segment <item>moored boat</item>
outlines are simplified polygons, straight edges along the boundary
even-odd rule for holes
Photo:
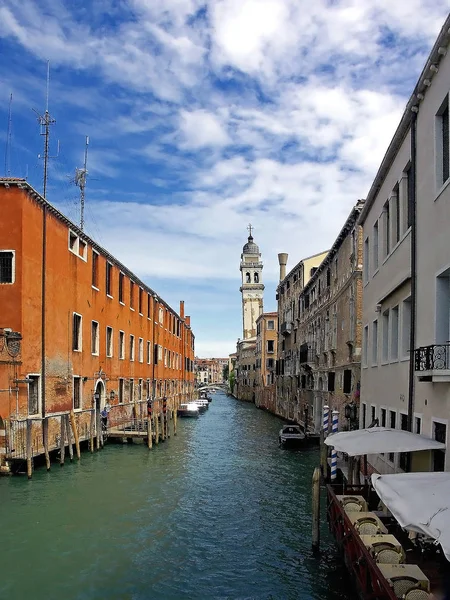
[[[180,417],[198,417],[200,413],[199,408],[199,406],[194,402],[188,402],[190,403],[185,403],[181,404],[177,411],[177,415]]]
[[[297,447],[303,445],[306,441],[306,437],[304,432],[299,425],[293,424],[288,424],[283,426],[279,432],[279,441],[280,445],[287,447],[289,446],[293,447]]]

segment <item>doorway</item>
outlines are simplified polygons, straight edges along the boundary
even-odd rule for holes
[[[94,396],[96,409],[99,413],[102,410],[105,405],[105,386],[102,380],[99,380],[96,385],[95,390]]]

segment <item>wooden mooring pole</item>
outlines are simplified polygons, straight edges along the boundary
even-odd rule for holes
[[[176,406],[173,412],[173,426],[174,432],[173,430],[174,437],[177,433],[177,409]]]
[[[319,552],[320,542],[320,491],[321,469],[317,466],[314,470],[312,481],[312,549],[315,553]]]
[[[50,456],[49,452],[48,439],[48,419],[46,416],[43,420],[42,424],[43,432],[43,442],[45,458],[47,471],[49,471],[51,467]]]
[[[65,427],[67,438],[68,448],[70,461],[72,462],[73,460],[73,452],[72,437],[70,429],[70,418],[69,414],[66,414],[64,418],[65,423]]]
[[[60,420],[60,466],[64,466],[65,456],[65,426],[64,415],[61,415]]]
[[[323,429],[320,433],[320,466],[322,474],[325,480],[327,479],[328,469],[328,464],[327,460],[328,456],[328,446],[324,443],[325,435]]]
[[[28,418],[27,422],[26,437],[26,454],[27,468],[27,472],[28,480],[32,478],[33,465],[32,460],[32,420]]]
[[[100,411],[96,410],[96,446],[97,450],[99,450],[101,446],[101,439],[102,435],[101,426],[101,416]]]
[[[95,419],[95,415],[94,410],[93,408],[91,412],[90,425],[90,450],[92,454],[94,451],[94,439]]]
[[[148,448],[151,449],[153,444],[152,435],[153,437],[152,428],[152,419],[150,415],[149,415],[147,420],[148,434],[148,438],[147,443],[148,441]]]
[[[76,425],[76,424],[74,412],[73,409],[70,413],[70,421],[74,438],[76,450],[77,458],[79,461],[81,456],[79,439],[78,432]]]

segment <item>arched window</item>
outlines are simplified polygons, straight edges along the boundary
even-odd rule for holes
[[[254,273],[254,283],[259,283],[259,277],[258,273]]]
[[[251,283],[251,277],[249,272],[247,272],[246,275],[246,283]]]

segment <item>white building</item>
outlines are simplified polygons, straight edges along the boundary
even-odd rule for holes
[[[262,280],[262,273],[263,265],[259,248],[255,243],[251,234],[252,228],[253,227],[249,226],[250,234],[248,237],[248,241],[243,247],[240,266],[242,284],[240,288],[242,295],[243,340],[256,337],[256,321],[263,311],[263,300],[264,286]]]
[[[380,425],[413,431],[446,442],[448,437],[448,419],[450,412],[450,234],[450,171],[449,116],[450,59],[448,55],[450,16],[437,39],[369,192],[361,217],[364,244],[363,341],[360,427],[368,426],[377,419]],[[371,457],[370,462],[377,471],[384,472],[403,469],[420,470],[450,470],[450,464],[443,451],[411,453],[411,464],[408,455],[383,454]]]

